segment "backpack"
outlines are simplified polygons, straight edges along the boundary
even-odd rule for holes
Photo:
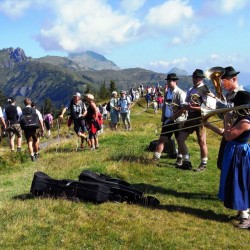
[[[39,118],[37,114],[35,109],[31,107],[25,107],[22,112],[22,115],[20,117],[20,123],[22,130],[27,129],[35,128],[36,129],[40,127],[40,123]]]
[[[86,108],[85,104],[81,101],[80,101],[78,105],[74,104],[74,100],[71,100],[69,107],[70,111],[71,118],[74,120],[80,118],[83,113],[84,112]]]
[[[109,113],[111,111],[110,102],[111,101],[109,101],[106,106],[106,109]]]

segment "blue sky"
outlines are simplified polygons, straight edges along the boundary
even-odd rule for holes
[[[250,73],[249,63],[250,59],[250,0],[206,0],[202,1],[194,0],[173,0],[167,1],[159,0],[47,0],[0,0],[0,17],[1,31],[0,48],[19,47],[23,48],[27,56],[35,58],[50,55],[66,56],[72,52],[81,52],[87,50],[91,50],[101,54],[122,68],[129,68],[140,67],[162,73],[166,73],[174,67],[177,67],[191,73],[197,68],[205,70],[215,66],[225,67],[231,65],[236,69],[245,73]]]

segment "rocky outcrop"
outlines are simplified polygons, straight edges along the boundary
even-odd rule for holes
[[[10,48],[4,49],[0,51],[0,68],[13,68],[15,64],[16,63],[17,63],[30,60],[30,57],[27,57],[25,54],[24,50],[20,48],[19,47],[15,49],[11,47]]]

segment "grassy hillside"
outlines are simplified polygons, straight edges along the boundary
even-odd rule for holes
[[[236,229],[233,225],[236,212],[224,208],[222,203],[217,198],[217,194],[220,172],[216,166],[216,159],[220,138],[208,130],[209,163],[206,171],[199,173],[191,171],[182,171],[174,167],[174,160],[166,158],[165,154],[160,161],[160,166],[156,166],[150,161],[152,153],[145,150],[150,141],[157,138],[154,132],[156,127],[160,124],[160,114],[154,115],[153,109],[147,110],[143,101],[134,106],[131,115],[132,131],[124,131],[121,124],[116,132],[109,130],[107,124],[102,135],[100,135],[100,149],[94,151],[90,150],[76,151],[78,141],[75,135],[68,136],[69,132],[66,127],[66,121],[58,131],[54,126],[52,133],[55,141],[42,139],[49,146],[41,150],[41,157],[36,163],[30,162],[26,152],[19,155],[2,152],[0,168],[0,214],[1,218],[0,229],[0,249],[249,249],[249,231]],[[142,206],[108,202],[99,205],[86,202],[75,202],[63,199],[33,198],[29,193],[34,171],[42,171],[54,178],[77,179],[80,172],[85,169],[89,169],[124,179],[147,194],[157,197],[161,203],[157,208],[147,208]],[[198,166],[200,157],[196,137],[192,135],[188,140],[193,165]],[[8,151],[3,140],[2,147]],[[27,149],[25,144],[23,150]]]
[[[85,85],[91,81],[85,79],[81,76],[74,72],[67,69],[58,67],[51,64],[44,63],[40,63],[35,61],[29,61],[16,64],[12,69],[6,69],[2,72],[1,77],[3,81],[1,83],[1,88],[5,94],[5,95],[10,96],[19,97],[23,99],[28,96],[34,100],[39,104],[43,104],[44,99],[50,98],[54,105],[59,106],[63,104],[69,100],[74,92],[77,91],[84,92]]]

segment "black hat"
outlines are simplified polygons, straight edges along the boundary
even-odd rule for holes
[[[13,97],[9,97],[7,100],[7,103],[11,103],[10,104],[15,102],[15,99]]]
[[[174,81],[179,79],[176,75],[175,73],[171,73],[169,74],[168,74],[166,79],[164,79],[168,81],[169,79],[170,81],[173,80]]]
[[[246,91],[238,91],[235,96],[232,100],[232,101],[234,104],[234,106],[238,106],[248,104],[250,105],[250,92]]]
[[[204,74],[203,70],[199,69],[197,69],[193,72],[192,77],[197,78],[195,77],[205,78],[206,76]]]
[[[231,66],[227,66],[229,67],[224,68],[224,72],[225,71],[221,78],[222,79],[228,78],[229,77],[233,77],[240,73],[241,72],[236,72],[234,68]]]

